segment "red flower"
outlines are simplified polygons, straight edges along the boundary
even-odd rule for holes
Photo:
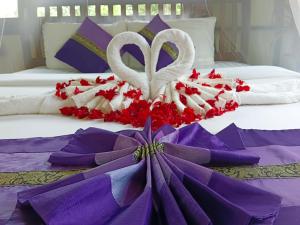
[[[106,99],[110,101],[117,95],[116,89],[118,88],[116,87],[106,90],[101,90],[97,93],[96,94],[95,96],[102,96]]]
[[[225,108],[227,111],[233,111],[239,106],[238,103],[232,100],[230,100],[230,101],[226,103]]]
[[[232,89],[227,83],[224,87],[226,91],[231,91]]]
[[[82,91],[77,87],[74,89],[74,93],[73,91],[74,95],[76,95],[84,92]]]
[[[182,82],[178,82],[175,87],[177,89],[175,90],[180,90],[180,89],[185,87],[183,83]]]
[[[113,74],[112,76],[108,77],[107,80],[107,81],[111,81],[116,79],[115,78]]]
[[[185,86],[185,93],[188,95],[196,94],[200,95],[201,94],[197,88],[193,87],[191,87]]]
[[[200,72],[197,72],[196,69],[193,69],[192,76],[191,74],[189,78],[192,80],[197,80],[200,75]]]
[[[244,84],[244,81],[237,78],[236,81],[237,84],[242,85]]]
[[[211,79],[217,79],[222,78],[221,74],[216,74],[215,69],[214,69],[208,74],[208,78]]]
[[[236,91],[238,92],[247,91],[245,92],[250,91],[250,86],[246,85],[245,86],[239,85],[236,87]]]
[[[209,99],[205,101],[207,102],[207,103],[213,107],[215,107],[216,100],[214,99]]]
[[[61,99],[66,100],[68,97],[66,93],[67,92],[62,92],[61,94],[60,92],[60,97]]]
[[[83,106],[79,108],[77,108],[74,112],[74,116],[80,119],[82,119],[88,116],[89,114],[89,109],[87,107]]]
[[[76,107],[64,107],[59,109],[61,113],[62,114],[66,116],[71,116],[75,113],[76,109]]]
[[[94,109],[92,109],[89,114],[88,117],[90,119],[102,119],[103,118],[103,114],[100,110]]]
[[[218,84],[214,86],[216,89],[220,89],[223,88],[223,84]]]
[[[211,87],[211,85],[206,83],[203,83],[201,84],[202,86]]]
[[[124,96],[129,98],[136,99],[136,100],[140,98],[142,95],[142,93],[140,89],[134,90],[136,89],[131,89],[133,90],[130,90],[122,95],[124,95]]]
[[[196,120],[196,116],[194,110],[192,108],[186,107],[183,112],[181,116],[182,116],[182,119],[184,123],[189,124],[195,121]]]
[[[187,105],[187,100],[185,96],[181,94],[180,93],[180,97],[179,95],[181,103],[184,103],[182,104]]]
[[[80,82],[81,85],[84,86],[90,86],[90,84],[87,80],[83,79],[81,79]]]
[[[121,87],[125,85],[126,81],[119,81],[118,84],[119,87]]]

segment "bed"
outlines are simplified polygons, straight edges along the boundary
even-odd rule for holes
[[[259,218],[255,221],[247,221],[243,224],[300,225],[300,177],[299,165],[300,161],[299,146],[295,136],[300,135],[300,96],[299,89],[300,83],[295,82],[292,90],[282,84],[281,95],[286,93],[291,94],[291,104],[245,105],[241,106],[236,110],[217,117],[200,121],[199,123],[205,134],[207,130],[213,136],[221,139],[231,137],[237,142],[241,138],[245,148],[240,156],[255,154],[262,158],[259,164],[253,167],[241,167],[241,171],[238,167],[219,169],[228,176],[243,176],[243,168],[250,171],[258,169],[258,176],[250,180],[244,173],[243,183],[262,189],[282,197],[282,210],[263,218]],[[52,165],[47,161],[54,151],[51,146],[44,145],[42,140],[50,141],[51,137],[62,138],[61,144],[66,144],[75,132],[80,133],[79,129],[98,128],[113,132],[117,132],[128,129],[141,130],[128,125],[111,122],[105,122],[101,120],[77,119],[56,114],[24,114],[19,115],[6,115],[0,116],[0,152],[0,175],[3,179],[0,188],[0,224],[28,224],[33,225],[42,223],[39,217],[28,217],[16,207],[18,200],[17,193],[29,190],[33,187],[48,183],[52,181],[56,182],[58,177],[51,177],[67,170],[67,175],[73,175],[74,171],[81,174],[83,167],[73,166],[67,167]],[[56,47],[50,46],[46,47],[46,65],[10,74],[0,74],[0,100],[17,96],[36,96],[53,92],[56,83],[78,78],[95,79],[100,73],[80,73],[58,64],[53,60],[55,52],[62,46],[56,43]],[[214,68],[225,77],[234,79],[238,77],[251,85],[262,84],[260,91],[264,91],[264,84],[273,83],[275,88],[280,87],[280,82],[284,81],[288,84],[300,79],[300,73],[274,66],[254,66],[232,61],[216,61],[215,63],[197,68],[200,74],[207,74]],[[26,144],[27,138],[35,138],[41,149],[33,148]],[[284,142],[285,134],[293,133],[294,140],[286,146]],[[254,136],[257,142],[269,142],[264,146],[248,145]],[[268,136],[269,132],[275,135],[264,138],[256,137],[256,133]],[[51,224],[51,218],[48,222],[47,215],[42,215],[44,222]],[[39,179],[39,174],[47,178],[47,183]],[[56,32],[49,32],[51,36],[50,40],[55,39]],[[112,72],[107,71],[100,76],[108,77]],[[230,131],[239,131],[241,137],[233,136],[237,134]],[[137,22],[135,30],[145,22]],[[285,153],[280,149],[281,144],[286,147]],[[249,132],[253,136],[246,138]],[[213,46],[213,40],[209,42]],[[178,129],[186,127],[183,125]]]

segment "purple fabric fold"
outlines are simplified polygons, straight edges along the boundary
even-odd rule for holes
[[[151,130],[151,120],[149,119],[142,131],[127,131],[114,132],[93,128],[78,131],[60,151],[53,152],[49,160],[52,164],[69,165],[93,166],[94,168],[53,183],[24,191],[17,194],[21,209],[31,207],[33,211],[39,215],[46,224],[83,224],[87,225],[102,224],[165,224],[190,224],[205,225],[209,224],[230,225],[271,224],[270,219],[275,219],[280,209],[281,198],[276,195],[220,174],[204,166],[208,164],[221,165],[228,165],[253,164],[258,162],[259,157],[249,154],[239,154],[238,150],[231,151],[230,147],[216,136],[209,133],[196,123],[177,130],[168,126],[163,127],[153,134]]]

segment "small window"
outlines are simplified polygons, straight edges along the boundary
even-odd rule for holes
[[[171,10],[172,10],[171,4],[163,4],[163,14],[166,15],[171,15],[172,14]]]
[[[108,5],[101,5],[100,8],[100,12],[101,16],[109,16],[109,9]]]
[[[50,17],[57,17],[58,16],[57,7],[58,6],[50,6],[49,9]]]
[[[45,17],[46,13],[45,12],[45,7],[37,7],[37,17]]]
[[[126,16],[132,16],[133,14],[133,5],[127,4],[126,5]]]
[[[76,17],[80,17],[81,15],[81,7],[78,5],[77,5],[74,7],[75,11],[75,15]]]
[[[0,18],[17,18],[18,16],[18,0],[0,0]]]
[[[62,16],[65,17],[69,17],[70,15],[70,6],[62,6]]]
[[[150,11],[152,16],[153,15],[157,15],[159,12],[159,5],[157,4],[151,4]]]
[[[183,13],[183,4],[181,3],[177,3],[176,6],[176,15],[182,15]]]
[[[146,4],[138,4],[138,14],[141,16],[145,16],[146,14]]]
[[[89,5],[88,8],[88,16],[96,16],[96,5]]]
[[[113,5],[113,16],[121,16],[122,12],[121,14],[121,5]]]

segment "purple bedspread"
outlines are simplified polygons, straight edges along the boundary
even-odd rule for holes
[[[291,171],[290,167],[281,170],[281,166],[300,164],[300,130],[265,131],[241,129],[232,124],[216,135],[212,135],[198,124],[193,124],[177,130],[169,126],[162,127],[156,132],[151,132],[150,119],[143,131],[129,130],[114,132],[93,128],[78,130],[75,134],[49,138],[36,138],[12,140],[0,140],[0,177],[9,181],[12,185],[0,185],[0,224],[80,224],[89,225],[112,224],[129,225],[153,224],[246,225],[300,225],[300,177],[297,171]],[[21,184],[20,179],[9,180],[5,173],[10,172],[19,176],[26,176],[26,172],[35,171],[71,171],[78,169],[77,173],[49,184],[37,185]],[[253,167],[270,168],[264,175],[257,173],[255,177],[239,180],[219,173],[217,168],[244,168],[245,164],[249,168]],[[237,175],[243,177],[243,170]],[[35,182],[39,182],[38,178],[32,178]],[[276,165],[276,172],[271,170]]]

